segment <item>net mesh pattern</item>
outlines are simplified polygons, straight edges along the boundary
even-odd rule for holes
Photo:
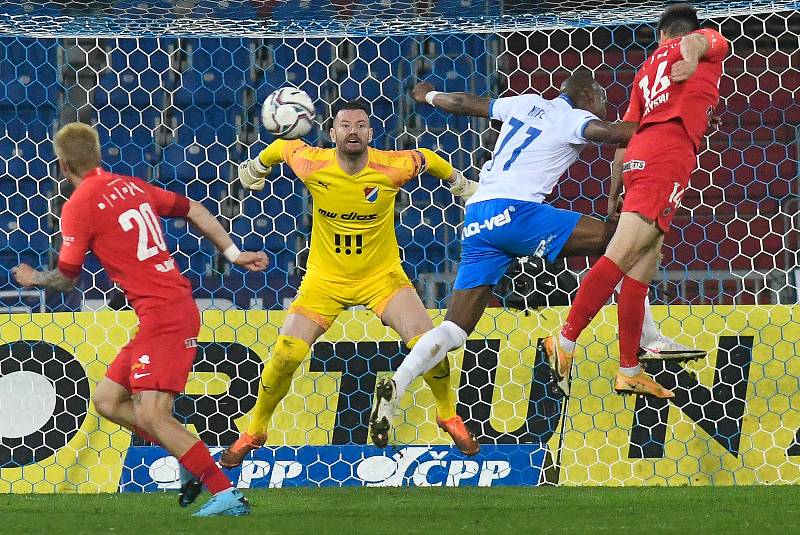
[[[419,3],[249,2],[107,2],[51,4],[34,10],[4,2],[0,22],[0,297],[4,311],[0,352],[0,401],[18,408],[25,418],[0,417],[0,490],[137,490],[174,487],[174,458],[131,454],[141,442],[89,411],[89,393],[136,323],[123,297],[90,254],[76,291],[66,295],[17,289],[8,270],[19,262],[52,268],[57,254],[60,207],[71,192],[57,172],[51,137],[59,125],[78,119],[97,126],[105,165],[115,172],[135,175],[204,203],[246,249],[268,251],[272,265],[264,274],[248,274],[230,265],[180,219],[166,222],[165,237],[206,316],[199,357],[186,395],[178,399],[175,410],[211,447],[228,445],[245,426],[257,392],[259,370],[302,276],[311,225],[311,198],[287,166],[274,171],[262,193],[244,191],[235,179],[237,162],[253,156],[271,140],[260,126],[260,104],[273,89],[292,84],[309,93],[322,120],[305,140],[311,144],[330,147],[325,120],[335,102],[358,97],[370,102],[377,149],[428,147],[445,155],[472,179],[491,152],[498,130],[486,120],[452,116],[412,102],[407,92],[417,81],[429,81],[441,90],[503,96],[534,91],[553,98],[562,80],[580,66],[591,69],[608,92],[611,118],[624,113],[634,74],[655,44],[654,24],[661,2],[624,3],[609,9],[599,2],[540,3],[454,2]],[[552,386],[537,340],[556,328],[565,310],[551,307],[568,304],[590,261],[578,258],[548,266],[534,259],[513,266],[490,304],[512,310],[487,312],[465,350],[455,353],[453,380],[459,387],[458,411],[498,459],[463,460],[442,449],[448,439],[435,428],[432,395],[419,383],[403,406],[403,421],[394,440],[406,461],[391,452],[385,457],[406,471],[395,477],[363,447],[376,378],[397,366],[406,352],[395,336],[365,311],[348,311],[313,352],[275,416],[269,450],[236,473],[241,486],[280,486],[304,478],[313,484],[493,484],[526,457],[520,482],[584,484],[798,482],[794,435],[800,423],[796,384],[800,372],[789,357],[796,351],[800,323],[791,304],[797,302],[797,234],[798,16],[793,2],[706,2],[700,12],[733,43],[721,83],[720,128],[704,141],[698,166],[667,241],[650,297],[663,333],[710,351],[709,357],[691,365],[652,364],[648,370],[679,395],[673,406],[612,396],[610,381],[617,364],[614,309],[606,309],[586,344],[586,356],[574,370],[572,397],[567,401]],[[445,308],[458,263],[463,204],[433,177],[424,176],[405,185],[396,205],[397,234],[404,265],[428,309]],[[588,147],[560,182],[551,200],[557,206],[603,216],[612,148]],[[121,469],[108,460],[109,450],[126,458]],[[309,447],[336,445],[336,453],[309,451]]]

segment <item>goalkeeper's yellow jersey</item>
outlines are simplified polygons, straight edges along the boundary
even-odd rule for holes
[[[276,140],[258,155],[263,165],[270,166],[285,161],[311,193],[313,200],[313,220],[308,269],[329,280],[345,282],[356,281],[381,274],[400,265],[400,257],[394,227],[394,209],[396,196],[401,186],[421,173],[427,171],[439,178],[445,179],[452,174],[453,168],[447,161],[428,149],[387,151],[369,148],[369,160],[364,169],[354,175],[347,175],[336,162],[335,150],[312,147],[299,140]]]

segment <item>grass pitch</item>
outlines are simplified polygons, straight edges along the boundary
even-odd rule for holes
[[[254,507],[250,517],[198,519],[190,516],[208,497],[206,493],[189,509],[179,509],[175,493],[95,495],[3,495],[0,499],[0,533],[96,534],[101,533],[148,535],[165,534],[231,535],[284,533],[345,534],[466,533],[620,533],[800,533],[800,488],[793,486],[754,487],[597,488],[365,488],[287,489],[245,491]]]

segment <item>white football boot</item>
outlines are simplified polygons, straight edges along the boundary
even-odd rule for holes
[[[397,395],[395,382],[390,379],[382,379],[376,388],[377,400],[375,407],[370,418],[370,434],[373,444],[380,448],[386,447],[388,443],[393,421],[397,412],[399,404],[399,398]]]
[[[692,348],[676,342],[662,334],[659,334],[655,341],[641,347],[639,357],[640,361],[669,360],[682,361],[702,359],[708,353],[704,350]]]

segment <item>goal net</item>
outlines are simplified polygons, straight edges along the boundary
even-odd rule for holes
[[[260,372],[302,276],[311,225],[311,197],[286,165],[272,173],[263,192],[249,193],[236,182],[236,163],[253,156],[272,139],[260,126],[260,102],[276,88],[293,84],[312,96],[321,120],[306,142],[330,147],[327,118],[334,102],[361,97],[371,105],[375,148],[427,147],[447,155],[454,166],[475,180],[496,139],[497,127],[486,120],[453,116],[410,101],[409,90],[417,81],[430,81],[440,90],[502,96],[534,91],[553,98],[561,81],[578,67],[590,68],[608,93],[611,118],[624,112],[635,72],[656,45],[655,24],[662,2],[593,2],[313,0],[148,1],[3,3],[0,12],[0,395],[0,492],[105,492],[168,489],[178,487],[176,459],[99,417],[88,399],[107,366],[136,329],[135,315],[91,254],[75,291],[65,295],[17,288],[9,270],[22,261],[43,269],[54,266],[59,246],[59,210],[71,192],[56,166],[51,139],[59,126],[78,119],[98,127],[104,165],[114,172],[135,175],[204,203],[246,249],[267,251],[272,262],[266,273],[250,274],[233,267],[181,220],[168,220],[165,235],[204,315],[198,357],[186,392],[176,399],[175,413],[217,453],[247,427],[258,390]],[[589,259],[546,264],[534,258],[512,267],[465,349],[451,353],[459,413],[480,438],[482,453],[465,459],[436,426],[433,397],[420,381],[402,403],[401,421],[387,451],[369,446],[367,424],[377,379],[397,368],[406,352],[396,335],[366,310],[347,310],[314,347],[272,420],[268,443],[231,474],[240,487],[372,485],[647,485],[800,483],[800,392],[798,282],[798,6],[797,1],[698,2],[704,25],[718,28],[733,43],[721,83],[720,129],[707,136],[651,289],[655,317],[664,335],[708,351],[708,357],[690,364],[650,363],[647,370],[678,395],[671,402],[617,397],[610,385],[618,363],[616,312],[609,304],[583,336],[568,401],[552,385],[537,341],[558,327]],[[435,322],[441,321],[458,265],[463,204],[434,178],[424,175],[406,185],[397,200],[396,229],[404,265]],[[613,148],[589,146],[559,183],[551,200],[555,205],[602,217]]]

